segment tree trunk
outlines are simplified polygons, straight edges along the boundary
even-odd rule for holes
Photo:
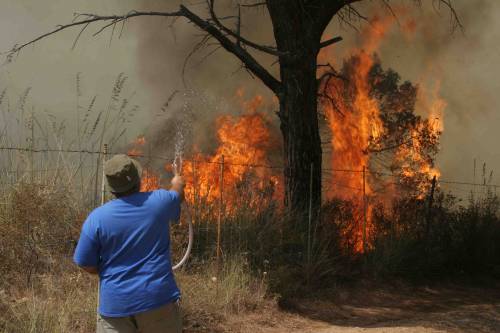
[[[280,103],[279,117],[281,122],[280,126],[284,141],[285,183],[285,201],[289,212],[302,214],[307,213],[311,202],[314,216],[321,203],[321,181],[322,153],[318,122],[317,103],[318,84],[316,75],[317,69],[317,58],[322,32],[325,26],[316,24],[313,19],[298,8],[294,8],[294,4],[301,3],[296,1],[288,2],[267,2],[273,21],[274,33],[278,50],[284,54],[280,58],[280,72],[282,88],[278,96]],[[312,179],[311,189],[311,167],[313,168]]]
[[[288,209],[292,212],[307,212],[311,201],[314,211],[319,207],[321,200],[321,178],[322,154],[317,115],[316,56],[307,56],[293,64],[281,64],[281,76],[283,84],[282,93],[279,97],[280,107],[279,115],[281,120],[280,126],[284,141],[285,183],[285,198]],[[313,168],[312,186],[312,199],[310,196],[311,188],[311,167]]]

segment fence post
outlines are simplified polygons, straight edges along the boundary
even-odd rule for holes
[[[34,181],[34,147],[35,143],[34,134],[34,114],[33,109],[31,113],[30,125],[31,129],[30,156],[30,181],[33,185]]]
[[[108,152],[108,145],[106,144],[104,144],[103,148],[102,167],[102,171],[101,190],[101,204],[102,206],[105,202],[106,195],[106,191],[105,182],[106,184],[105,177],[104,164],[105,164]]]
[[[362,197],[363,211],[363,235],[362,233],[363,241],[363,252],[366,253],[367,246],[366,245],[366,238],[367,218],[367,208],[366,187],[366,166],[363,166],[362,175],[363,178],[362,183],[363,199]]]
[[[191,218],[193,222],[197,222],[197,215],[196,217],[197,211],[196,212],[197,198],[197,188],[196,167],[196,160],[194,156],[192,163],[192,167],[193,187],[193,206],[191,210]],[[199,255],[200,251],[200,243],[199,236],[198,236],[195,241],[196,245],[196,251]],[[200,235],[200,226],[198,223],[194,223],[195,228],[197,228],[197,234]]]
[[[221,223],[223,208],[223,187],[224,159],[224,155],[221,155],[220,164],[220,197],[218,218],[217,225],[217,250],[216,254],[217,266],[217,273],[219,274],[220,269],[221,251]]]
[[[101,159],[101,152],[97,152],[96,165],[95,177],[94,190],[94,196],[93,201],[92,203],[94,207],[96,207],[98,203],[98,187],[100,174],[99,174]]]
[[[310,278],[310,274],[311,254],[311,229],[312,221],[313,189],[313,175],[314,163],[310,163],[310,177],[309,196],[308,223],[307,246],[307,284],[309,285]]]
[[[431,185],[431,189],[429,197],[426,218],[425,241],[427,242],[430,230],[430,226],[432,217],[432,213],[433,199],[435,190],[436,182],[436,177],[434,174]]]

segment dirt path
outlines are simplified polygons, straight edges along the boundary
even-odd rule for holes
[[[280,310],[274,305],[255,313],[233,318],[222,327],[222,331],[257,333],[280,333],[284,332],[299,333],[335,333],[340,332],[344,333],[365,332],[373,333],[388,332],[403,332],[407,333],[426,332],[432,333],[439,332],[500,332],[500,288],[481,289],[477,288],[453,286],[426,288],[413,288],[398,286],[382,288],[359,288],[337,293],[332,300],[317,300],[298,301],[283,305],[287,310]]]

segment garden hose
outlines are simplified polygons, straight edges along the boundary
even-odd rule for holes
[[[193,236],[194,232],[191,213],[185,202],[184,207],[184,209],[183,209],[187,216],[186,217],[188,224],[188,245],[186,251],[183,256],[181,260],[175,265],[171,269],[175,270],[179,268],[185,264],[189,257],[192,249],[193,243]]]

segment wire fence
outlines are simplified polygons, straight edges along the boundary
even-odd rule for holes
[[[101,151],[69,149],[40,149],[17,147],[0,147],[0,151],[13,151],[35,153],[46,153],[50,152],[61,153],[72,153],[96,155],[101,157],[119,154],[125,154],[137,158],[142,158],[146,160],[160,160],[172,163],[176,160],[174,156],[166,156],[137,153],[133,153],[122,151],[105,152]],[[183,158],[184,161],[200,164],[212,164],[230,166],[239,166],[249,168],[256,168],[285,170],[285,166],[263,164],[261,163],[240,163],[231,161],[231,157],[225,156],[223,161],[219,160],[209,160],[201,158],[195,158],[191,159]],[[360,174],[364,173],[380,176],[391,177],[395,178],[398,175],[367,169],[353,169],[331,168],[322,168],[323,175],[331,175],[334,173],[343,173]],[[479,183],[464,181],[444,179],[439,177],[438,181],[440,184],[459,185],[492,188],[499,188],[500,184],[485,183]],[[40,172],[68,170],[70,168],[64,167],[58,168],[48,168],[28,170],[30,172]],[[362,188],[358,188],[333,182],[338,186],[348,188],[355,190],[362,190]],[[14,173],[19,172],[19,170],[3,170],[2,173]],[[86,165],[87,168],[91,168],[95,165]],[[78,168],[82,168],[81,164]]]
[[[196,193],[197,174],[204,165],[216,165],[212,170],[215,174],[213,186],[218,187],[218,193],[212,199],[212,206],[209,210],[212,218],[196,225],[197,236],[195,247],[200,252],[211,249],[215,252],[218,259],[222,254],[222,248],[233,248],[242,242],[244,232],[239,224],[226,224],[221,232],[221,226],[222,216],[229,213],[231,205],[228,201],[233,201],[232,205],[246,206],[250,212],[259,204],[252,207],[248,200],[249,189],[257,187],[258,179],[249,180],[245,187],[237,189],[231,188],[224,178],[225,168],[236,167],[244,167],[250,169],[267,169],[275,176],[274,170],[284,171],[285,167],[281,165],[273,165],[262,163],[244,163],[233,161],[231,156],[225,156],[220,159],[213,157],[207,159],[196,157],[183,159],[185,163],[191,163],[193,198],[193,208],[196,219],[200,220],[199,205],[203,202],[195,197],[201,193]],[[79,193],[84,197],[90,198],[89,206],[96,207],[112,195],[104,186],[103,164],[108,157],[117,154],[124,154],[147,161],[159,160],[165,164],[175,162],[175,156],[163,156],[156,154],[144,154],[140,152],[131,153],[122,151],[100,151],[68,149],[37,149],[18,147],[0,147],[0,151],[21,152],[32,154],[47,153],[74,154],[87,154],[96,157],[91,163],[78,163],[55,167],[48,165],[42,168],[34,168],[32,163],[24,163],[23,167],[15,169],[0,170],[0,186],[5,187],[18,185],[20,181],[37,185],[47,185],[47,180],[42,176],[55,173],[54,181],[67,182],[70,176],[75,176],[79,172],[87,172],[89,184],[79,189]],[[367,246],[366,231],[367,210],[372,196],[385,193],[389,190],[385,187],[393,185],[403,186],[397,174],[373,170],[363,167],[358,169],[336,168],[322,168],[323,179],[322,190],[323,195],[342,190],[349,192],[359,203],[358,210],[355,223],[363,229],[362,236],[362,245]],[[500,185],[484,182],[480,183],[439,178],[432,179],[422,198],[426,200],[425,210],[430,214],[435,189],[439,185],[450,191],[464,193],[471,195],[482,195],[491,190],[496,190]],[[382,182],[383,186],[368,189],[368,175],[380,177],[385,177]],[[76,232],[78,228],[71,224],[71,229]],[[348,179],[357,179],[350,183]],[[431,217],[425,217],[428,222]]]

